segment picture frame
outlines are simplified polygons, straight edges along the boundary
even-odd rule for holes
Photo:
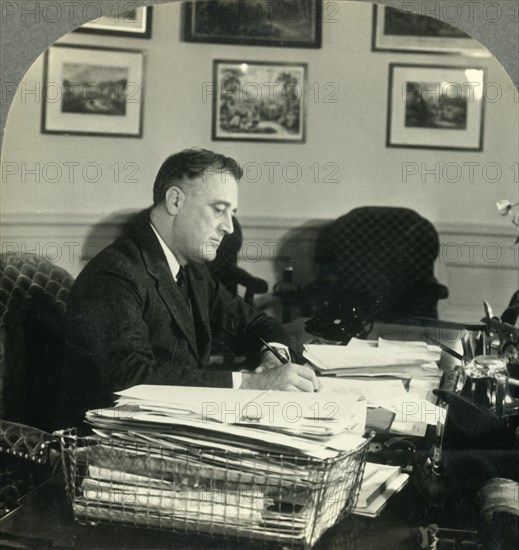
[[[390,64],[387,130],[387,147],[394,147],[483,151],[484,106],[483,95],[485,79],[485,69],[478,67],[467,67],[400,64]]]
[[[390,6],[373,5],[373,14],[372,51],[380,51],[437,54],[452,54],[479,57],[490,57],[490,53],[483,45],[467,34],[442,20]]]
[[[185,2],[183,14],[183,39],[187,42],[231,44],[246,46],[259,46],[309,48],[320,48],[322,41],[322,0],[297,0],[269,2],[245,2],[239,0],[207,1]]]
[[[137,7],[131,3],[127,4],[119,11],[119,5],[115,2],[117,9],[111,15],[101,16],[94,20],[84,24],[75,30],[75,32],[120,36],[149,39],[151,37],[152,19],[152,7]]]
[[[49,48],[45,55],[41,132],[48,134],[87,135],[142,138],[142,114],[144,91],[144,55],[143,51],[58,44]]]
[[[305,95],[307,72],[307,63],[260,62],[256,61],[251,62],[224,60],[215,60],[213,66],[213,92],[212,140],[223,140],[305,143],[305,112],[306,108]]]

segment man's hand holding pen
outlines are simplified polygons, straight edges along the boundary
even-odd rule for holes
[[[313,370],[309,367],[289,362],[288,363],[270,367],[260,366],[254,371],[250,372],[243,372],[241,389],[254,389],[294,391],[302,391],[311,392],[319,390],[320,384]]]
[[[302,391],[311,392],[320,390],[320,383],[313,370],[309,367],[292,363],[283,353],[284,350],[277,350],[262,340],[266,349],[262,353],[261,363],[253,372],[243,372],[241,389],[267,389],[290,391]]]

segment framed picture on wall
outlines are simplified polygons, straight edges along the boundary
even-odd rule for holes
[[[190,42],[214,43],[265,46],[313,48],[321,48],[322,0],[288,0],[245,2],[241,0],[211,0],[208,1],[185,2],[183,16],[184,40]]]
[[[44,95],[43,99],[42,128],[43,133],[131,137],[142,137],[143,78],[144,64],[144,55],[141,51],[77,46],[59,44],[48,49],[45,56]]]
[[[98,17],[94,20],[84,24],[75,31],[80,32],[110,35],[119,35],[128,37],[147,38],[151,38],[152,11],[152,7],[137,7],[129,3],[125,5],[120,5],[115,2],[112,6],[112,14]]]
[[[398,64],[390,64],[387,134],[387,145],[393,147],[427,148],[434,149],[459,149],[481,151],[483,146],[484,107],[483,96],[485,70],[480,68]]]
[[[410,11],[388,6],[373,5],[373,26],[372,49],[381,51],[459,54],[474,56],[491,56],[490,52],[476,40],[459,29],[441,20]]]
[[[253,62],[214,60],[212,137],[215,140],[267,141],[272,142],[296,142],[303,143],[305,139],[305,89],[307,65],[301,63]]]

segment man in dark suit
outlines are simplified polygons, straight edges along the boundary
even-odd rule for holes
[[[84,410],[111,405],[114,392],[138,384],[162,384],[314,391],[319,384],[311,368],[290,363],[284,365],[268,350],[262,349],[260,338],[269,342],[286,342],[283,328],[273,319],[256,311],[239,297],[233,296],[218,282],[209,275],[204,263],[212,260],[223,237],[233,231],[233,219],[238,203],[237,181],[242,177],[241,167],[232,159],[204,150],[190,149],[173,155],[164,162],[156,178],[153,191],[153,207],[139,215],[130,230],[96,256],[79,275],[70,294],[67,313],[68,341],[65,366],[65,397],[68,410],[74,409],[72,422],[82,418]],[[247,354],[251,370],[238,373],[212,369],[209,365],[211,343],[214,337],[224,340],[237,355]]]

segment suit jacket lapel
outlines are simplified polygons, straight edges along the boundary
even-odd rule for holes
[[[137,218],[135,227],[137,239],[147,271],[157,282],[157,288],[160,295],[175,321],[184,334],[195,356],[199,360],[196,334],[193,319],[193,314],[177,286],[174,280],[159,242],[150,225],[148,210]]]
[[[166,266],[167,272],[162,274],[158,279],[158,291],[176,322],[184,334],[197,359],[199,358],[197,345],[197,341],[192,312],[176,284],[167,265]]]

